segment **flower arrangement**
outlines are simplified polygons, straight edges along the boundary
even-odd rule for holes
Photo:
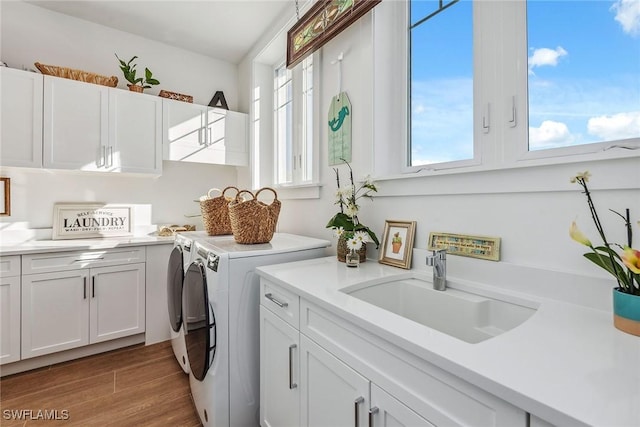
[[[328,228],[332,228],[336,237],[346,239],[348,248],[356,251],[361,249],[363,245],[369,242],[375,242],[376,248],[380,245],[378,239],[372,230],[359,222],[358,218],[359,208],[358,201],[362,198],[373,199],[372,192],[377,192],[377,188],[368,175],[359,186],[355,185],[353,177],[353,171],[349,163],[345,160],[341,159],[348,166],[350,175],[350,184],[341,188],[340,183],[339,168],[334,168],[337,184],[336,200],[335,204],[339,205],[340,211],[330,220],[326,226]]]
[[[571,222],[570,235],[572,239],[590,248],[592,252],[584,253],[585,257],[614,276],[617,280],[619,291],[634,295],[640,295],[640,251],[632,248],[632,232],[629,212],[629,208],[624,215],[610,209],[614,213],[623,219],[627,232],[627,244],[623,246],[618,244],[612,244],[608,242],[591,197],[587,184],[590,176],[589,172],[585,171],[571,178],[572,183],[577,183],[583,188],[591,214],[597,230],[604,244],[595,248],[589,238],[579,230],[575,221]],[[623,250],[620,255],[611,246],[616,246]]]

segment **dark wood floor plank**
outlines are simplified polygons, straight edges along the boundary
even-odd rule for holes
[[[82,402],[91,400],[106,396],[114,393],[114,380],[115,374],[111,372],[56,386],[41,388],[31,393],[22,395],[12,399],[2,399],[2,405],[3,409],[29,409],[34,411],[43,410],[63,410]]]
[[[201,426],[191,398],[188,377],[175,359],[169,340],[159,344],[148,346],[134,346],[7,377],[0,379],[0,409],[32,410],[35,416],[38,410],[57,410],[60,416],[63,410],[68,411],[69,420],[52,420],[34,419],[30,420],[0,419],[0,427],[65,426],[102,427],[107,426],[130,427],[196,427]]]

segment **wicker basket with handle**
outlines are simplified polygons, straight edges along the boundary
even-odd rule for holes
[[[265,186],[256,192],[255,196],[246,190],[243,190],[238,193],[235,200],[229,203],[229,214],[231,222],[231,226],[235,241],[242,244],[250,244],[267,243],[273,238],[281,207],[281,202],[278,200],[276,190]],[[266,204],[258,199],[259,194],[264,190],[268,190],[274,193],[274,199],[270,204]],[[254,196],[249,200],[243,200],[240,196],[246,192]]]
[[[200,201],[200,205],[204,227],[208,235],[227,235],[232,234],[228,205],[230,201],[235,200],[231,197],[225,196],[226,192],[231,189],[236,191],[236,198],[239,191],[236,187],[230,186],[222,190],[215,188],[210,189],[207,194],[208,198]],[[216,197],[211,197],[211,193],[215,191],[220,192],[220,196]]]

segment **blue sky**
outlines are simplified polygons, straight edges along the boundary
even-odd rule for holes
[[[640,0],[570,0],[554,1],[530,0],[528,4],[529,128],[531,149],[539,149],[640,137]],[[412,81],[413,90],[412,107],[414,140],[412,152],[418,163],[436,162],[472,156],[470,142],[472,113],[469,98],[472,92],[471,1],[463,0],[416,29],[414,39],[423,37],[436,41],[427,48],[419,47],[428,61],[414,61]],[[412,22],[416,21],[415,16],[433,9],[437,1],[413,1]],[[432,148],[427,149],[417,142],[421,140],[429,141]],[[453,110],[456,114],[445,114],[444,110]],[[442,146],[432,144],[442,141]]]

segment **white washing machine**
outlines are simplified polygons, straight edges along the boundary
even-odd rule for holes
[[[184,338],[183,323],[183,314],[182,299],[184,275],[188,267],[192,260],[192,250],[194,242],[197,238],[201,238],[206,237],[206,233],[200,232],[188,232],[184,234],[180,233],[175,236],[174,247],[169,258],[167,274],[167,296],[170,332],[172,346],[175,357],[185,373],[189,374],[189,365]]]
[[[325,256],[324,248],[330,245],[329,241],[282,233],[275,233],[271,241],[265,244],[247,245],[237,244],[232,236],[211,237],[195,241],[194,258],[185,275],[183,299],[184,312],[189,314],[184,319],[185,339],[190,367],[189,379],[193,400],[203,426],[259,426],[259,278],[254,267]]]

